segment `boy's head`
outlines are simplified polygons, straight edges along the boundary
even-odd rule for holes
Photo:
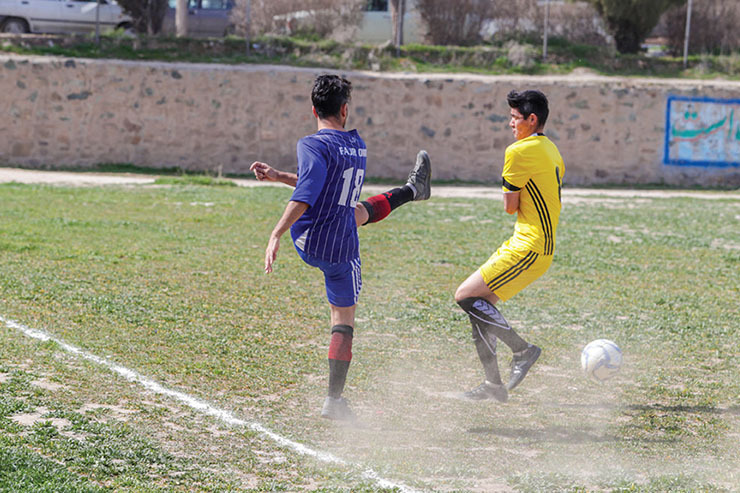
[[[342,107],[350,101],[352,87],[351,82],[336,75],[321,75],[316,78],[312,91],[311,98],[317,115],[320,119],[335,118],[341,119],[341,115]]]
[[[521,92],[511,91],[507,96],[507,101],[511,109],[511,126],[517,139],[524,138],[543,129],[549,115],[548,101],[545,95],[541,91],[535,90],[526,90]]]

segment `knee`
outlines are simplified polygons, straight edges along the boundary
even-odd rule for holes
[[[454,297],[455,301],[459,304],[459,302],[466,296],[463,296],[462,289],[463,286],[461,285],[459,286],[458,286],[455,292]]]
[[[474,303],[478,298],[473,297],[469,297],[461,296],[459,298],[456,292],[455,302],[466,312],[469,312],[472,307]]]
[[[461,284],[457,289],[454,296],[456,302],[459,304],[464,300],[472,296],[468,293],[466,289],[464,284]]]

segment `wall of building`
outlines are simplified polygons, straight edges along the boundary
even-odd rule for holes
[[[740,107],[733,106],[740,98],[739,82],[625,79],[588,76],[549,77],[346,73],[355,85],[349,125],[359,129],[369,148],[369,177],[404,178],[419,148],[429,150],[437,179],[498,183],[505,147],[512,142],[505,96],[511,89],[540,88],[551,98],[551,115],[545,131],[560,148],[567,166],[566,182],[571,185],[608,184],[740,185]],[[127,163],[150,167],[170,167],[228,173],[247,173],[252,160],[262,160],[285,169],[295,169],[295,144],[299,138],[316,130],[311,112],[310,91],[314,77],[324,70],[271,66],[229,66],[34,58],[9,55],[0,57],[0,162],[10,165],[79,167],[107,163]],[[713,158],[716,146],[722,146],[722,154]]]
[[[389,2],[378,2],[378,6],[384,7],[384,10],[372,10],[364,12],[362,21],[357,31],[352,36],[353,40],[365,43],[370,43],[379,44],[387,42],[392,39],[392,18],[390,10]],[[404,43],[419,43],[423,42],[425,28],[423,25],[421,17],[417,8],[415,0],[407,0],[403,24],[403,31]]]

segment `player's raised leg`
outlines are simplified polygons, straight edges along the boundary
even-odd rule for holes
[[[417,155],[415,166],[409,174],[407,182],[404,186],[390,190],[379,195],[373,196],[358,204],[355,215],[358,226],[380,221],[389,215],[393,210],[410,201],[428,200],[431,195],[431,163],[427,151],[421,150]]]

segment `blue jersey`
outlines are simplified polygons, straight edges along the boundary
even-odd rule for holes
[[[356,130],[346,132],[322,128],[318,133],[303,138],[297,143],[298,181],[291,200],[307,203],[310,208],[291,226],[291,234],[296,248],[313,257],[330,262],[348,262],[359,258],[359,241],[355,219],[355,209],[359,199],[365,175],[367,152],[366,146]]]

